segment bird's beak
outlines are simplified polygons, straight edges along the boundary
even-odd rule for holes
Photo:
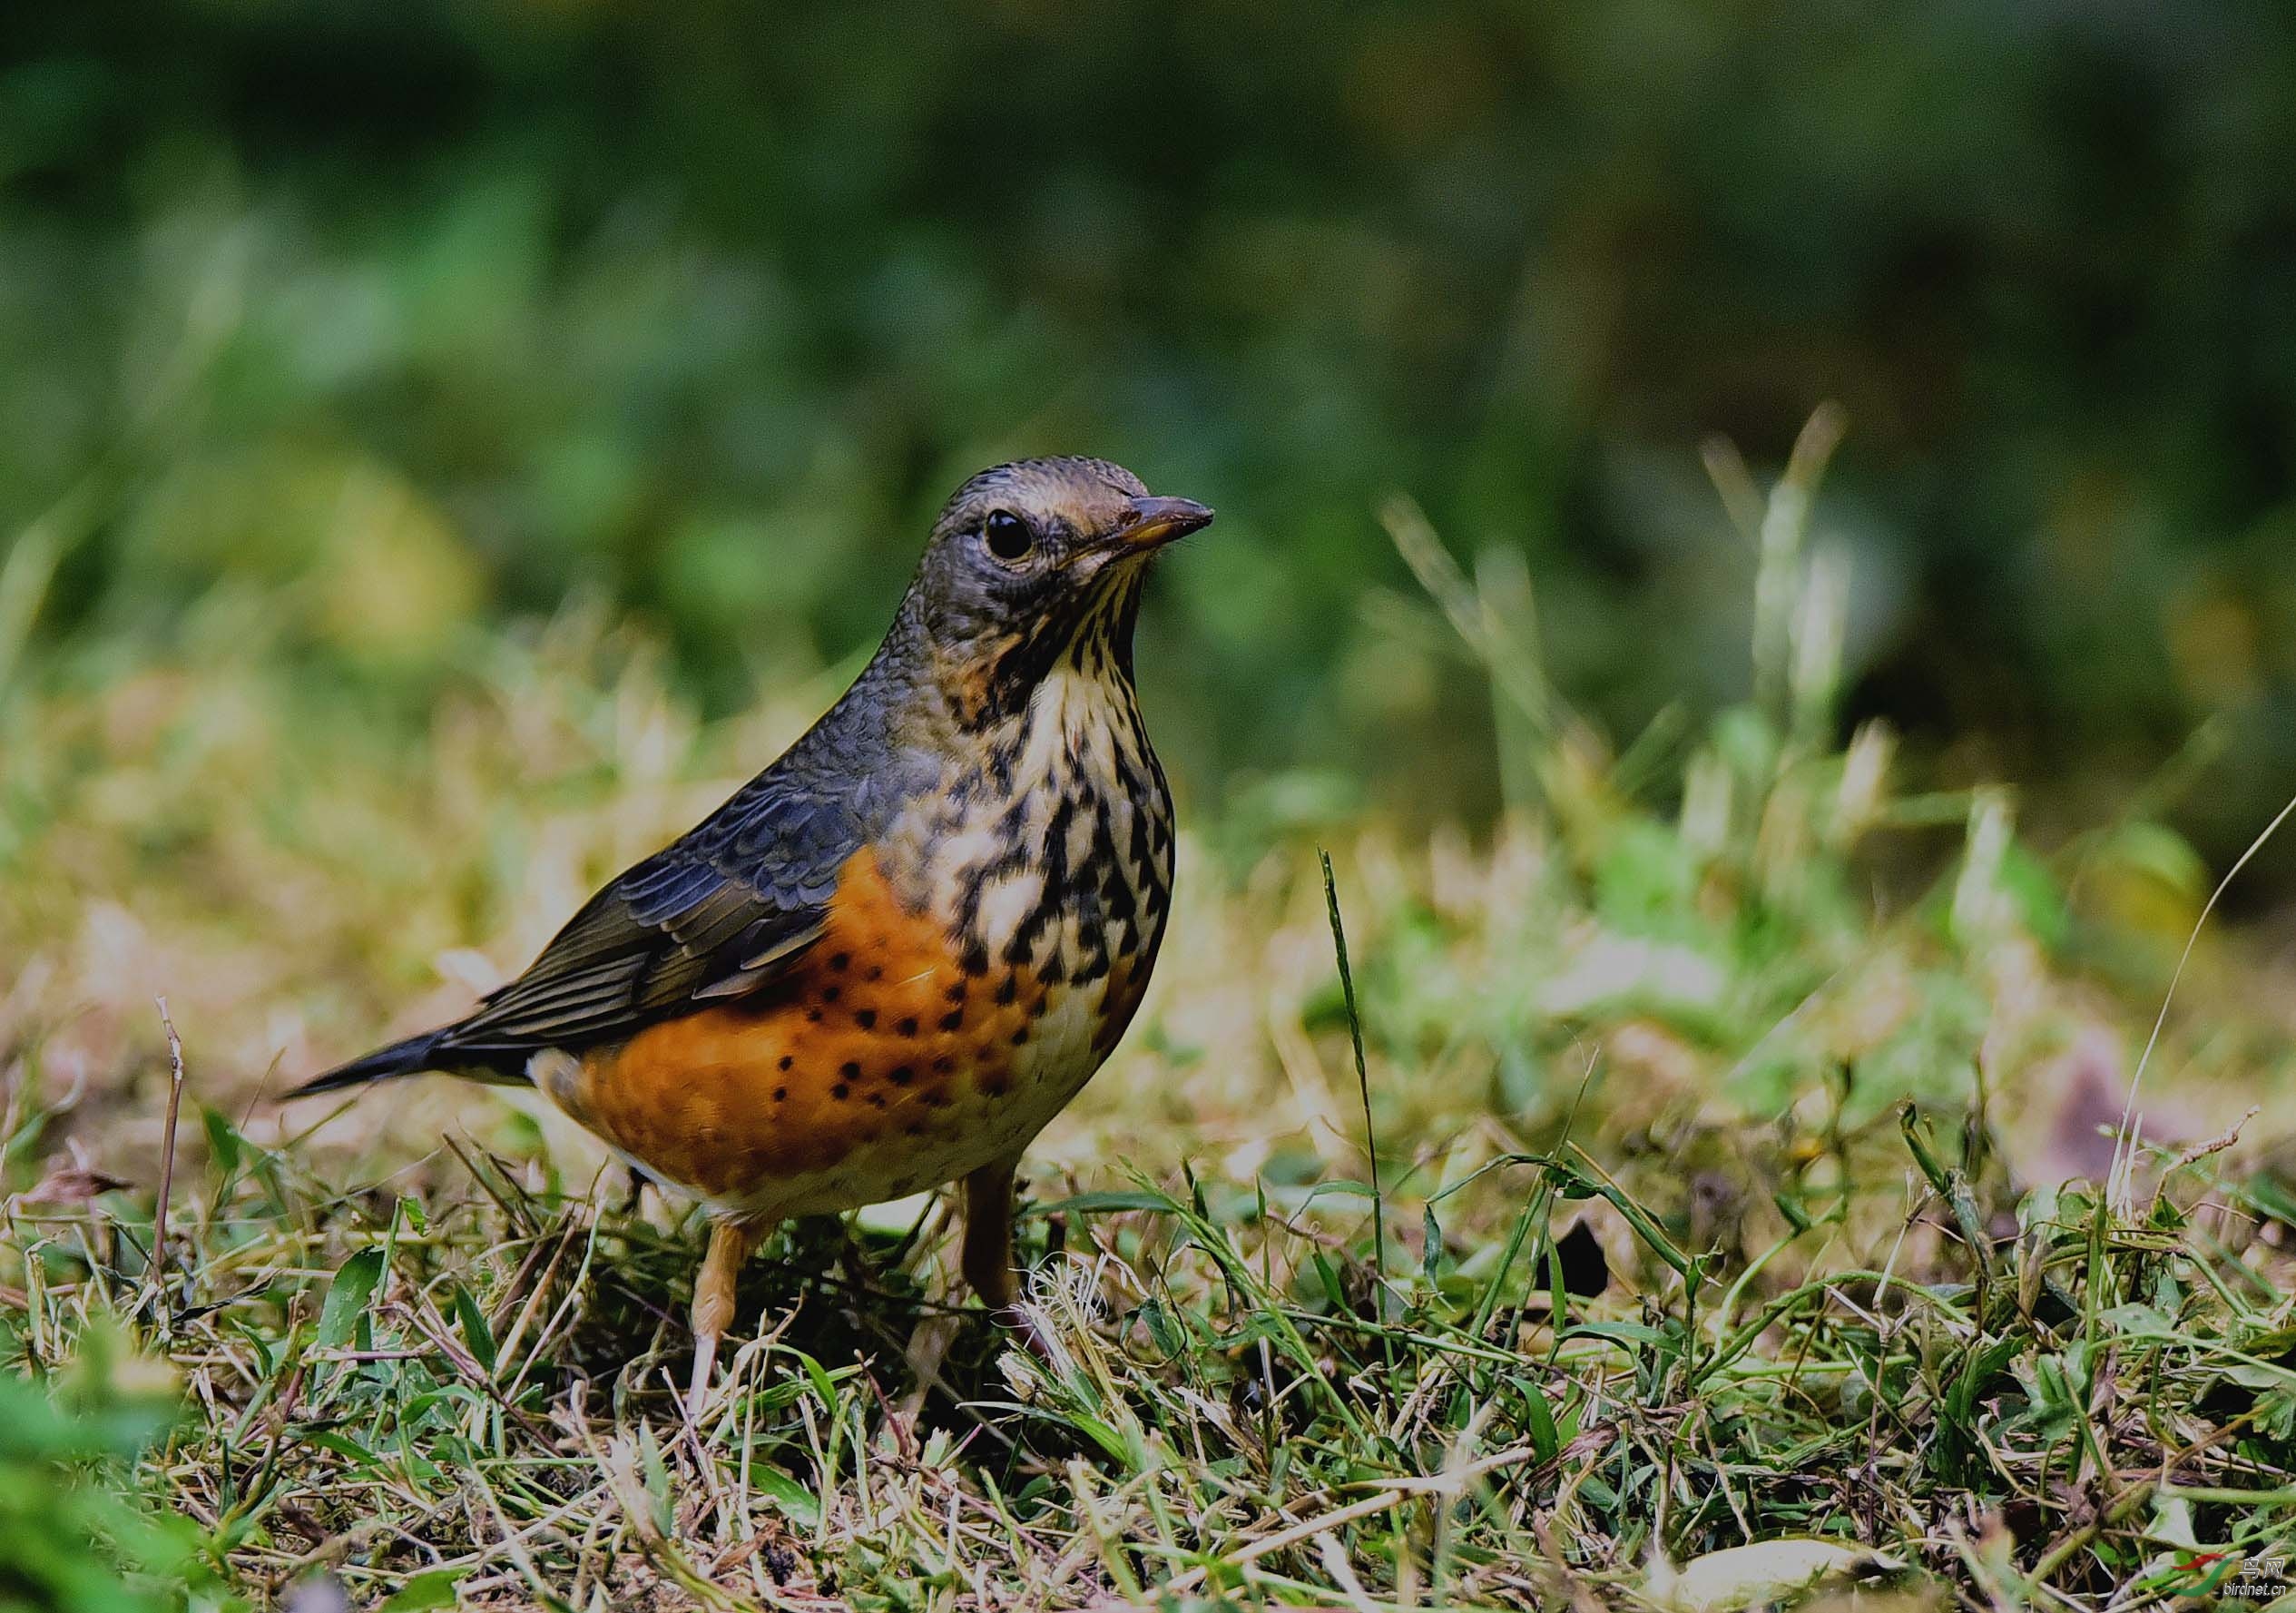
[[[1201,529],[1213,520],[1214,511],[1202,504],[1185,498],[1143,497],[1130,499],[1130,517],[1119,527],[1115,536],[1119,547],[1137,553],[1157,547]]]

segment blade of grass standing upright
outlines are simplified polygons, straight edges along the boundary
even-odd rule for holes
[[[1803,556],[1811,505],[1826,467],[1847,428],[1847,411],[1830,402],[1814,410],[1797,438],[1785,472],[1767,500],[1758,535],[1753,655],[1756,703],[1773,720],[1781,736],[1791,729],[1793,615],[1804,585]],[[1735,518],[1741,514],[1743,495],[1733,497],[1732,486],[1717,483]],[[1710,470],[1718,462],[1710,453]]]
[[[1384,1216],[1379,1157],[1369,1092],[1368,1074],[1359,1013],[1351,974],[1332,863],[1328,851],[1319,848],[1325,893],[1349,1030],[1366,1131],[1366,1143],[1373,1195],[1375,1278],[1384,1284]]]

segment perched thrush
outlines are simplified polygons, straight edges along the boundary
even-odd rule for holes
[[[839,1212],[961,1179],[965,1185],[964,1278],[995,1309],[1011,1304],[1013,1177],[1025,1148],[1104,1062],[1141,1002],[1168,915],[1173,841],[1171,797],[1135,705],[1132,644],[1143,582],[1157,550],[1212,519],[1196,502],[1149,496],[1136,477],[1107,461],[1068,457],[1006,464],[975,476],[946,505],[884,644],[850,688],[807,733],[692,831],[609,883],[582,908],[527,970],[455,1023],[396,1043],[306,1082],[298,1097],[427,1070],[531,1084],[646,1176],[704,1205],[714,1228],[695,1289],[693,1396],[701,1400],[731,1311],[737,1270],[764,1232],[787,1216]]]

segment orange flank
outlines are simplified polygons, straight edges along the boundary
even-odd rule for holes
[[[977,1166],[1007,1128],[984,1117],[1010,1089],[1016,1059],[1047,1000],[1025,971],[998,964],[986,976],[967,976],[940,920],[903,907],[867,848],[846,863],[823,933],[783,979],[754,996],[657,1023],[621,1044],[588,1050],[563,1079],[544,1084],[574,1118],[662,1180],[746,1215],[819,1213],[916,1192]]]

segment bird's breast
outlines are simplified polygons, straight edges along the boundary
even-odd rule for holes
[[[971,964],[1025,969],[1048,986],[1088,987],[1153,955],[1170,901],[1173,847],[1171,802],[1164,777],[1146,738],[1128,683],[1066,664],[1047,677],[1020,715],[986,734],[979,756],[950,769],[938,790],[911,806],[895,839],[912,857],[921,901],[941,916]]]

